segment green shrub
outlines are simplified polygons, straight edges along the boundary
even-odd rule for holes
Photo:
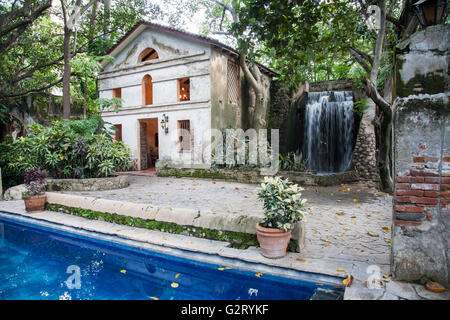
[[[88,178],[108,176],[117,171],[124,171],[129,169],[131,162],[131,155],[129,147],[122,142],[114,142],[106,133],[96,134],[98,119],[90,120],[62,120],[54,121],[51,127],[47,127],[37,124],[33,124],[28,127],[28,136],[19,138],[15,141],[10,140],[0,144],[0,166],[10,182],[20,183],[26,170],[36,167],[44,168],[52,178]]]

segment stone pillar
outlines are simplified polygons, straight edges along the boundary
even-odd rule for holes
[[[353,154],[352,161],[350,168],[354,170],[357,173],[359,180],[370,181],[375,183],[379,183],[379,171],[376,162],[376,139],[373,121],[375,117],[375,103],[371,100],[370,100],[368,109],[364,113],[361,119]]]
[[[449,200],[450,188],[450,136],[448,76],[449,59],[448,50],[449,26],[440,25],[430,27],[416,33],[397,47],[402,51],[397,53],[396,62],[395,91],[393,127],[393,153],[395,180],[394,186],[391,270],[395,279],[409,281],[436,281],[449,288],[450,224]]]

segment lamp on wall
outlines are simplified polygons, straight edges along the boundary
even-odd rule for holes
[[[161,118],[161,122],[160,123],[161,127],[164,131],[167,134],[169,130],[168,129],[168,122],[169,120],[167,115],[163,114]]]
[[[441,24],[445,19],[446,12],[446,8],[447,0],[419,0],[414,4],[415,6],[416,14],[418,18],[421,25],[425,28],[429,26],[434,25]]]

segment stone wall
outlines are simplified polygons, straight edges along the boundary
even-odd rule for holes
[[[436,281],[450,288],[449,275],[450,219],[448,202],[450,198],[450,150],[449,93],[446,87],[448,83],[448,44],[449,26],[432,26],[414,34],[405,42],[398,45],[401,50],[396,58],[396,76],[395,80],[396,96],[394,103],[394,168],[395,176],[393,208],[392,251],[392,272],[395,279],[410,281]]]
[[[81,179],[47,179],[47,191],[89,191],[108,190],[125,188],[129,185],[128,176],[121,175],[116,177]],[[10,188],[5,191],[4,200],[22,200],[22,192],[26,191],[25,185],[21,184]]]

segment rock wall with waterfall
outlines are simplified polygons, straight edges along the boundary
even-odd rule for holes
[[[355,138],[355,118],[353,110],[353,95],[351,91],[327,91],[323,92],[309,92],[304,113],[304,125],[302,155],[308,169],[315,171],[320,174],[337,173],[345,171],[350,165],[352,157]]]

